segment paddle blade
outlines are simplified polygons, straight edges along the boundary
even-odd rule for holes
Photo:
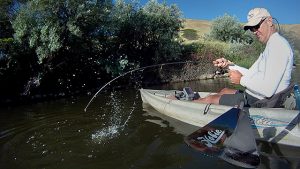
[[[206,154],[213,155],[219,155],[223,152],[224,146],[223,144],[227,137],[228,137],[228,133],[224,129],[211,127],[203,127],[185,138],[185,142],[190,146],[195,149]]]
[[[221,155],[218,157],[232,164],[246,168],[255,168],[260,164],[260,160],[258,152],[254,134],[252,130],[251,125],[248,114],[245,112],[241,110],[239,113],[239,117],[236,128],[235,129],[231,136],[226,139],[224,143],[225,147],[226,147],[223,151]]]
[[[185,137],[185,141],[188,145],[197,150],[203,153],[211,155],[216,156],[232,164],[243,167],[248,168],[254,168],[258,166],[260,162],[259,155],[258,156],[254,135],[253,135],[250,123],[248,116],[237,108],[233,108],[228,111],[202,128],[189,135]]]
[[[233,108],[228,111],[209,123],[205,126],[194,132],[186,137],[185,138],[185,142],[190,146],[195,149],[207,154],[214,155],[219,155],[223,152],[224,146],[224,141],[231,135],[235,128],[237,124],[238,118],[239,109],[235,108]]]
[[[223,151],[221,155],[218,157],[232,164],[246,168],[256,168],[260,163],[260,159],[258,154],[256,153],[258,152],[243,152],[237,149],[226,147]]]

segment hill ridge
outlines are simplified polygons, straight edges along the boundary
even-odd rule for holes
[[[187,18],[183,24],[184,26],[183,30],[186,29],[193,29],[197,31],[197,33],[199,36],[200,37],[209,32],[211,28],[212,21],[208,20],[194,19],[189,19]],[[287,32],[289,37],[293,39],[293,42],[291,42],[296,50],[300,51],[300,24],[280,24],[280,28],[286,32]]]

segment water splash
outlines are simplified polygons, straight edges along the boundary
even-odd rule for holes
[[[132,114],[136,107],[136,103],[135,101],[138,97],[138,93],[137,93],[133,103],[133,105],[127,116],[126,120],[124,116],[128,113],[124,112],[125,108],[121,103],[121,100],[123,103],[124,99],[120,99],[117,95],[116,97],[116,92],[111,92],[110,99],[108,100],[110,100],[107,104],[112,107],[111,111],[111,115],[107,123],[108,125],[105,127],[97,131],[91,136],[92,140],[100,144],[104,144],[110,140],[119,136],[122,131],[124,131],[124,130],[128,123],[132,115]],[[125,121],[122,120],[125,119]]]
[[[94,134],[92,134],[92,140],[97,141],[99,143],[105,143],[105,140],[109,140],[114,138],[115,137],[119,135],[119,133],[120,127],[118,126],[109,126],[105,128],[100,130],[101,131],[98,131]]]

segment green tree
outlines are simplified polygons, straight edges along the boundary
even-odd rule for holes
[[[69,50],[76,40],[86,40],[90,38],[92,33],[94,33],[100,29],[102,16],[105,15],[107,6],[105,1],[93,1],[73,0],[69,1],[59,0],[40,0],[38,1],[32,0],[25,5],[20,11],[16,19],[14,20],[13,25],[15,32],[15,38],[20,42],[28,43],[29,47],[34,48],[41,64],[46,59],[51,59],[59,55],[59,50]]]
[[[147,65],[176,59],[180,53],[180,45],[179,32],[182,27],[181,12],[175,5],[167,6],[165,3],[161,4],[154,0],[149,1],[144,7],[141,7],[137,4],[127,4],[123,1],[119,0],[113,9],[112,14],[112,21],[114,24],[114,39],[118,47],[116,55],[129,60],[129,63],[134,63],[143,65]]]
[[[252,43],[253,41],[253,36],[249,33],[244,31],[241,24],[238,21],[236,17],[226,14],[213,20],[210,34],[208,36],[214,39],[226,42],[230,42],[247,43]]]
[[[159,4],[156,0],[151,0],[143,7],[143,11],[145,18],[143,24],[147,24],[148,30],[150,36],[149,40],[153,40],[152,45],[153,45],[151,49],[154,51],[153,60],[162,62],[176,59],[180,53],[179,41],[181,43],[179,36],[180,29],[183,28],[182,19],[182,14],[176,5],[167,6],[166,3]]]
[[[104,82],[113,75],[118,74],[131,67],[142,66],[176,59],[180,53],[180,41],[178,33],[182,25],[181,14],[178,8],[173,5],[160,4],[155,1],[150,1],[143,7],[136,3],[126,3],[120,0],[115,2],[108,0],[95,1],[75,0],[30,0],[21,6],[12,24],[15,33],[14,40],[19,46],[18,51],[19,55],[13,55],[13,59],[19,70],[26,69],[23,73],[16,73],[16,77],[21,75],[20,86],[24,86],[23,94],[46,92],[65,92],[69,93],[85,89],[99,86],[100,79]]]
[[[62,92],[60,91],[70,92],[88,86],[87,81],[92,81],[89,78],[95,79],[101,75],[101,63],[99,63],[99,58],[107,46],[105,43],[109,36],[107,21],[110,14],[110,9],[112,5],[111,1],[95,1],[73,0],[68,1],[62,0],[31,0],[22,7],[13,23],[13,27],[15,31],[15,38],[17,42],[25,48],[33,49],[36,52],[26,58],[31,59],[33,63],[36,62],[39,66],[34,71],[29,79],[38,79],[42,82],[40,88],[54,92]]]
[[[12,12],[13,1],[11,0],[1,0],[0,3],[0,12],[1,10],[0,17],[0,39],[3,38],[13,37],[12,36],[13,30],[10,23],[12,16]]]

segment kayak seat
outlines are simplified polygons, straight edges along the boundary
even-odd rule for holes
[[[295,109],[295,101],[294,104],[292,100],[295,100],[293,94],[294,83],[291,83],[287,88],[276,94],[275,94],[271,97],[259,100],[252,104],[251,107],[263,108],[284,108],[284,107],[288,109]]]

